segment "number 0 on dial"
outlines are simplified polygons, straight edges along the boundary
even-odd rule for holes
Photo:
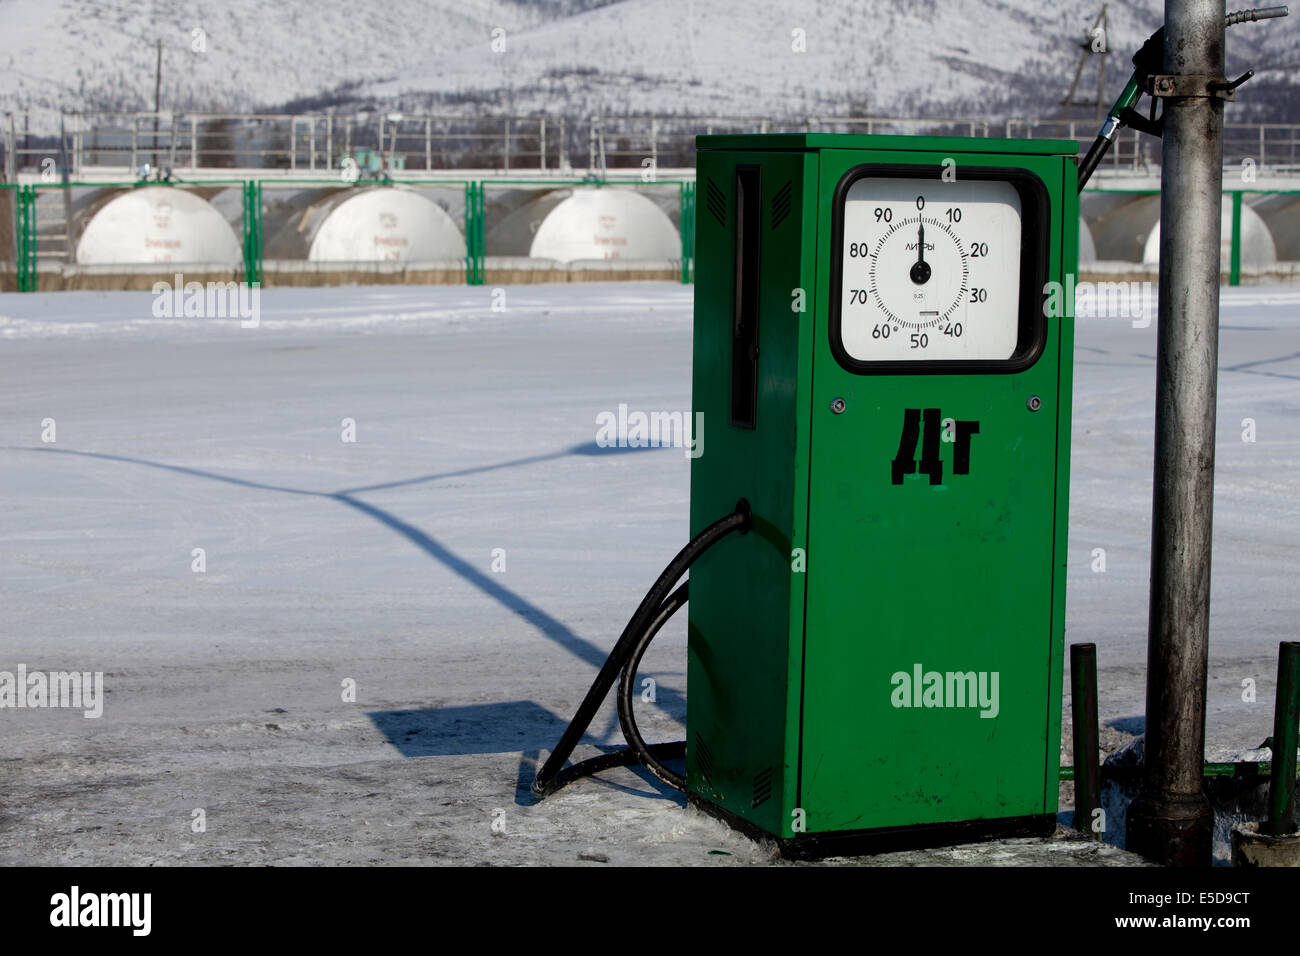
[[[970,167],[956,169],[956,180],[944,181],[941,167],[860,166],[848,173],[837,188],[834,233],[837,288],[832,290],[831,343],[839,361],[852,371],[1013,371],[1033,363],[1042,347],[1043,318],[1041,308],[1046,262],[1046,199],[1041,182],[1023,170]]]

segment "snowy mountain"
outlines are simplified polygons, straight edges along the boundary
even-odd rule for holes
[[[235,110],[377,105],[446,113],[659,113],[707,115],[913,114],[1055,115],[1078,61],[1081,41],[1101,6],[1096,0],[814,0],[389,0],[381,6],[330,0],[228,0],[219,6],[194,0],[0,0],[0,109],[152,109],[157,40],[163,41],[162,104],[164,109]],[[1235,115],[1280,116],[1295,109],[1285,94],[1300,62],[1300,17],[1234,27],[1229,34],[1229,73],[1255,67],[1259,77],[1243,89]],[[1130,54],[1160,21],[1163,0],[1111,0],[1109,14],[1108,100],[1128,76]],[[1095,57],[1081,80],[1080,95],[1095,95]]]

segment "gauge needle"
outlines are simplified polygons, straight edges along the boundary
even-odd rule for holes
[[[923,224],[918,224],[918,240],[917,244],[918,256],[917,262],[912,265],[910,272],[910,278],[917,285],[925,284],[931,276],[931,267],[925,260],[924,255],[925,249],[924,228]]]

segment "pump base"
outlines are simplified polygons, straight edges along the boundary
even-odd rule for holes
[[[733,813],[690,792],[687,802],[753,839],[775,841],[782,857],[791,860],[813,860],[837,856],[867,855],[956,845],[1000,839],[1050,836],[1056,829],[1056,814],[1047,814],[823,833],[808,833],[789,838],[779,838]]]

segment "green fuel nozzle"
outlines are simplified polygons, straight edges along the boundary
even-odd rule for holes
[[[1110,109],[1093,143],[1079,166],[1078,189],[1080,193],[1106,154],[1119,131],[1126,126],[1157,136],[1161,136],[1162,122],[1154,117],[1154,100],[1150,117],[1144,117],[1136,112],[1135,107],[1151,78],[1159,74],[1163,66],[1164,29],[1163,25],[1149,37],[1133,58],[1134,70],[1123,90]],[[1228,14],[1225,18],[1225,26],[1287,16],[1290,8],[1283,6],[1248,9]],[[1233,89],[1252,74],[1248,74],[1231,84],[1224,83],[1222,89]]]

